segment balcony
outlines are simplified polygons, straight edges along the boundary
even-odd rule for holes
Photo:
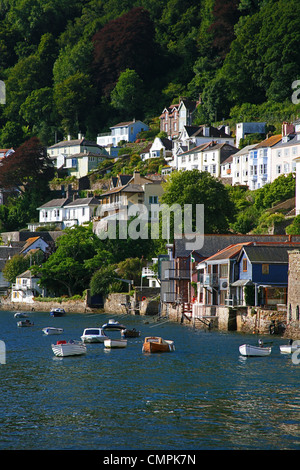
[[[191,274],[189,269],[178,269],[180,270],[174,269],[167,269],[165,272],[165,279],[172,280],[186,280],[190,279],[190,274]]]

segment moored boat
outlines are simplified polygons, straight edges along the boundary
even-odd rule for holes
[[[14,315],[15,318],[28,318],[28,315],[26,313],[22,312],[16,312]]]
[[[127,329],[121,329],[121,334],[122,338],[128,338],[139,337],[141,333],[141,332],[135,329],[136,328],[130,329],[125,328]]]
[[[50,313],[51,316],[58,317],[63,316],[65,314],[65,310],[62,308],[55,308],[51,310]]]
[[[259,345],[260,346],[255,346],[247,344],[244,344],[239,347],[239,351],[242,356],[267,356],[271,354],[272,347],[263,347],[263,344]]]
[[[105,339],[109,339],[105,333],[102,328],[86,328],[83,332],[81,339],[84,342],[89,342],[87,343],[95,342],[99,342],[103,343]]]
[[[59,357],[64,357],[68,356],[81,355],[86,353],[87,349],[84,343],[79,341],[71,340],[68,343],[64,340],[60,341],[57,341],[57,343],[51,345],[54,354]]]
[[[28,319],[24,320],[22,320],[17,322],[17,326],[20,327],[29,327],[34,325],[34,322],[32,322]]]
[[[104,343],[105,348],[125,348],[127,345],[127,340],[125,339],[115,339],[109,338],[105,340]]]
[[[291,340],[290,340],[288,344],[284,345],[280,345],[280,352],[286,354],[290,354],[300,349],[300,341],[298,340],[295,341]]]
[[[113,319],[110,319],[107,323],[103,324],[102,327],[105,330],[110,330],[112,331],[117,330],[121,330],[126,328],[126,327]]]
[[[63,328],[50,327],[46,327],[42,329],[42,330],[45,335],[54,335],[63,333]]]
[[[175,351],[175,348],[174,341],[170,340],[164,340],[163,338],[159,337],[145,337],[142,349],[142,352],[154,353],[163,352],[170,352]]]

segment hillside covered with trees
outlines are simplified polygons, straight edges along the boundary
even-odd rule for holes
[[[0,79],[6,84],[6,104],[0,105],[0,148],[17,147],[30,137],[38,137],[44,145],[53,144],[56,135],[59,141],[68,133],[75,135],[79,130],[88,138],[95,139],[98,133],[107,131],[112,124],[135,117],[148,123],[172,102],[177,102],[180,95],[197,100],[201,94],[202,104],[198,109],[197,124],[226,120],[231,123],[243,120],[262,120],[275,127],[281,121],[296,117],[300,105],[291,103],[292,83],[300,78],[300,63],[298,49],[300,34],[300,3],[296,0],[167,0],[0,0]]]

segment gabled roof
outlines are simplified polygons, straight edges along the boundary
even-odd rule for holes
[[[84,206],[99,205],[100,203],[99,199],[98,199],[94,197],[90,197],[88,198],[79,198],[75,199],[66,205],[65,207]]]
[[[138,184],[132,184],[128,183],[127,185],[121,186],[116,187],[104,193],[102,193],[100,197],[107,196],[113,194],[115,194],[120,192],[143,193],[144,193],[144,190],[142,186]]]
[[[86,140],[85,138],[82,138],[80,139],[66,140],[56,143],[49,147],[47,148],[52,149],[53,149],[61,147],[66,147],[79,145],[82,146],[91,146],[101,148],[103,148],[95,142],[93,141]]]
[[[135,124],[139,122],[143,122],[139,120],[131,120],[133,121],[121,122],[115,125],[111,126],[110,125],[110,129],[116,128],[119,127],[129,127],[131,125]]]
[[[205,260],[207,262],[221,260],[232,259],[237,257],[244,246],[250,245],[253,243],[251,242],[243,242],[245,243],[240,243],[231,245],[221,250],[215,254],[211,256]]]
[[[38,236],[36,237],[32,237],[28,238],[21,250],[20,252],[22,253],[22,252],[26,250],[34,243],[38,240],[42,238]],[[44,243],[48,244],[45,242],[44,242]]]
[[[288,264],[288,251],[296,245],[280,246],[269,246],[263,245],[265,246],[250,245],[252,246],[246,246],[242,249],[251,263],[262,264],[262,263],[273,264]]]
[[[38,278],[38,276],[34,276],[30,270],[26,270],[26,271],[16,276],[16,278],[30,278],[28,279],[36,278],[34,279]]]
[[[270,137],[264,140],[257,144],[256,144],[255,148],[270,147],[274,146],[276,144],[281,141],[282,137],[282,134],[278,134]]]
[[[243,155],[248,154],[251,149],[257,146],[257,144],[251,144],[253,145],[248,145],[244,147],[235,154],[235,157]]]
[[[58,199],[55,199],[51,200],[36,209],[53,208],[61,208],[68,204],[72,200],[69,198],[62,198]]]
[[[276,235],[236,234],[188,234],[190,238],[186,238],[183,234],[182,238],[175,238],[173,246],[173,256],[176,258],[189,256],[192,250],[186,247],[193,242],[196,252],[203,258],[201,259],[207,258],[213,255],[227,247],[234,244],[240,243],[244,244],[250,241],[253,242],[266,244],[279,243],[286,245],[291,249],[292,243],[289,242],[289,235]],[[292,239],[294,246],[298,245],[294,242],[300,242],[300,235],[293,235]],[[197,237],[194,242],[193,237]],[[198,250],[197,245],[201,247]],[[198,238],[200,242],[196,242]]]

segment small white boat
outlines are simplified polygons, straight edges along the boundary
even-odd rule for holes
[[[34,325],[35,324],[28,319],[25,320],[22,320],[18,322],[17,321],[17,326],[20,327],[29,327]]]
[[[239,351],[241,355],[246,356],[267,356],[271,354],[272,347],[263,347],[263,344],[259,345],[260,346],[255,346],[247,344],[244,344],[239,347]]]
[[[110,331],[126,329],[126,327],[113,319],[110,319],[107,323],[103,324],[102,327],[105,330],[112,330]]]
[[[125,339],[113,339],[109,338],[105,340],[104,343],[105,348],[125,348],[127,345],[127,340]]]
[[[45,327],[47,328],[43,328],[42,330],[45,335],[54,335],[63,333],[63,328],[49,327]]]
[[[50,311],[50,315],[55,317],[59,317],[64,315],[65,314],[65,310],[62,308],[55,308]]]
[[[104,332],[102,328],[86,328],[83,332],[81,339],[84,342],[89,342],[87,343],[95,342],[99,342],[103,343],[105,339],[108,339],[108,337]]]
[[[300,341],[298,340],[295,341],[291,340],[290,340],[289,344],[284,345],[280,345],[280,352],[284,354],[290,354],[300,349]]]
[[[26,313],[22,312],[16,312],[14,315],[15,318],[28,318],[28,315]]]
[[[52,344],[51,346],[54,354],[59,357],[64,357],[68,356],[81,355],[86,353],[87,349],[84,343],[79,341],[71,340],[68,342],[64,341],[57,341],[56,345]]]

